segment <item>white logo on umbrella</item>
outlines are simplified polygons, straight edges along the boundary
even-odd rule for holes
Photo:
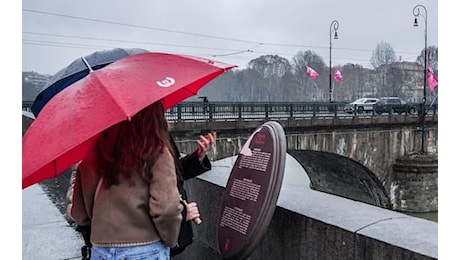
[[[175,84],[175,80],[174,79],[170,77],[166,77],[164,80],[158,81],[156,82],[158,86],[163,87],[169,87]]]

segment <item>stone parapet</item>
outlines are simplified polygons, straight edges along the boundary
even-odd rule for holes
[[[286,169],[281,191],[273,217],[267,230],[262,239],[248,259],[351,259],[356,260],[363,259],[437,259],[438,251],[438,223],[393,211],[309,189],[309,180],[302,168],[293,158],[288,155],[286,161]],[[199,177],[186,182],[186,187],[189,193],[189,199],[198,203],[203,224],[194,226],[195,236],[195,242],[181,254],[173,259],[222,259],[217,242],[218,212],[220,208],[221,200],[232,165],[230,157],[225,164],[218,161],[213,163],[213,169]]]

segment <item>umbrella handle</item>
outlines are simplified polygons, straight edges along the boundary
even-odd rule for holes
[[[202,221],[201,218],[197,217],[193,219],[193,221],[196,225],[200,225]]]

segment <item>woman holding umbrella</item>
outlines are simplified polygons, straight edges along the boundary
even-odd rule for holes
[[[195,224],[199,224],[201,220],[197,202],[187,202],[188,198],[187,193],[184,187],[184,181],[193,178],[210,170],[211,166],[207,153],[215,142],[216,140],[216,132],[213,132],[201,137],[197,142],[199,148],[192,153],[182,156],[172,136],[170,136],[175,155],[178,159],[178,163],[176,167],[177,179],[178,183],[177,184],[181,199],[181,202],[184,206],[182,213],[183,218],[181,224],[180,232],[178,242],[175,247],[171,248],[171,256],[173,257],[183,252],[187,246],[193,242],[193,229],[191,223],[192,219]],[[81,248],[83,260],[90,259],[91,252],[91,242],[90,240],[91,226],[77,226],[76,231],[80,232],[86,244]],[[69,188],[66,197],[68,205],[66,215],[69,224],[73,224],[74,221],[71,217],[70,212],[72,204],[72,199],[75,180],[75,175],[78,163],[72,167],[72,171]]]
[[[192,220],[196,224],[200,224],[200,213],[196,202],[187,202],[188,198],[187,193],[184,187],[184,181],[193,178],[206,172],[211,169],[211,164],[207,154],[210,149],[216,140],[216,131],[203,136],[201,135],[199,141],[197,139],[198,149],[192,153],[182,156],[172,136],[170,134],[170,140],[177,159],[176,171],[177,177],[177,186],[180,194],[181,202],[184,206],[182,213],[182,220],[178,242],[175,247],[171,248],[171,256],[173,257],[183,252],[187,246],[193,242],[193,229],[191,223]],[[86,244],[81,248],[83,260],[90,259],[91,251],[91,243],[90,238],[91,230],[91,226],[77,226],[76,231],[80,232]],[[68,205],[66,215],[69,224],[75,223],[70,214],[76,172],[78,163],[72,167],[72,171],[69,188],[66,197]]]
[[[103,259],[99,257],[112,257],[109,259],[120,259],[134,256],[152,259],[170,259],[170,248],[177,244],[182,216],[183,205],[180,203],[175,166],[174,151],[169,141],[168,127],[162,102],[156,102],[137,113],[130,121],[124,121],[113,126],[104,131],[93,149],[79,164],[75,178],[70,215],[77,225],[82,226],[91,225],[91,240],[92,244],[91,259]]]

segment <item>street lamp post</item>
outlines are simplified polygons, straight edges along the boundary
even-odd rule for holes
[[[330,29],[330,53],[329,58],[330,56],[329,63],[330,70],[329,79],[329,102],[332,102],[332,64],[331,60],[332,52],[332,29],[334,29],[334,39],[338,39],[338,36],[337,31],[339,27],[339,24],[337,20],[335,20],[331,22]]]
[[[421,153],[423,154],[425,151],[425,130],[426,124],[425,120],[426,112],[425,113],[426,107],[426,95],[427,73],[427,20],[427,10],[424,5],[417,4],[413,9],[413,14],[415,17],[413,26],[416,27],[418,26],[418,22],[417,19],[419,15],[423,17],[425,22],[424,39],[424,73],[423,94],[423,101],[421,113],[422,113],[422,136]],[[420,9],[424,9],[424,14],[420,13]]]

